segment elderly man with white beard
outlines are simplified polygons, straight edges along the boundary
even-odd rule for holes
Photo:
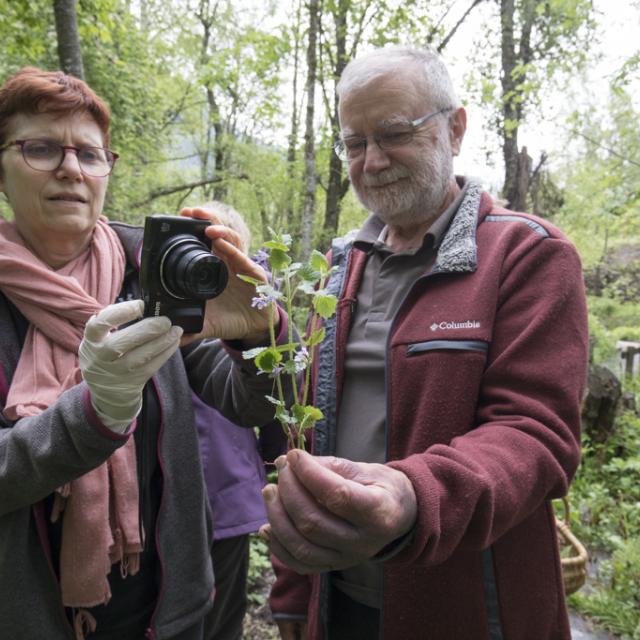
[[[570,638],[551,500],[565,495],[580,458],[580,401],[586,375],[587,325],[580,261],[573,246],[559,230],[545,220],[499,208],[476,183],[453,173],[453,158],[460,153],[467,120],[441,58],[429,51],[398,47],[375,50],[348,64],[337,87],[341,132],[335,151],[345,160],[355,193],[371,214],[357,234],[334,241],[330,255],[335,268],[328,288],[340,297],[336,317],[327,322],[314,376],[314,402],[325,414],[312,435],[312,454],[294,449],[278,460],[279,482],[263,489],[270,524],[260,530],[273,552],[277,578],[271,594],[271,609],[284,640],[566,640]]]

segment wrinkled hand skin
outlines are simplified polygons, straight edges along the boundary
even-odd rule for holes
[[[373,556],[391,542],[405,534],[413,527],[416,517],[416,499],[412,484],[403,473],[381,464],[360,463],[334,457],[314,457],[302,450],[293,450],[276,461],[279,471],[278,484],[265,487],[263,492],[269,523],[261,528],[260,534],[268,543],[271,551],[292,570],[303,575],[347,568],[359,564]]]
[[[228,340],[242,340],[247,347],[268,343],[269,337],[269,309],[260,310],[251,306],[252,299],[256,296],[255,287],[237,278],[238,274],[245,275],[266,283],[267,279],[266,272],[242,251],[239,235],[232,229],[222,224],[216,215],[204,209],[198,208],[184,208],[179,215],[211,221],[211,225],[204,232],[212,240],[212,252],[226,264],[229,274],[228,282],[224,291],[217,297],[206,302],[204,324],[202,333],[183,336],[181,345],[204,338],[218,338]]]

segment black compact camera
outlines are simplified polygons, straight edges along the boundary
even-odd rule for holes
[[[206,300],[214,298],[223,292],[228,280],[228,272],[225,264],[211,252],[211,241],[205,236],[205,229],[211,223],[198,219],[157,214],[146,217],[141,258],[140,280],[145,317],[167,315],[174,324],[181,326],[185,333],[197,333],[202,330]]]

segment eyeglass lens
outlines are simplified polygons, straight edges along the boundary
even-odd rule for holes
[[[402,127],[400,128],[393,128],[374,134],[373,138],[376,144],[382,149],[392,149],[406,144],[410,142],[415,134],[415,130],[411,128]],[[342,155],[347,158],[353,158],[363,153],[367,145],[367,138],[358,136],[350,136],[337,143],[336,148],[338,155]]]
[[[65,149],[60,145],[54,142],[42,140],[27,140],[22,145],[22,151],[25,162],[32,168],[36,170],[49,171],[57,169],[64,160]],[[113,165],[114,156],[109,150],[98,147],[83,147],[75,149],[80,169],[87,175],[94,177],[104,177],[110,173]]]

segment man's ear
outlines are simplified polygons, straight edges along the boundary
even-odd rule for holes
[[[462,107],[458,107],[449,120],[449,128],[450,142],[453,156],[458,156],[460,152],[464,136],[466,131],[467,119],[466,110]]]

